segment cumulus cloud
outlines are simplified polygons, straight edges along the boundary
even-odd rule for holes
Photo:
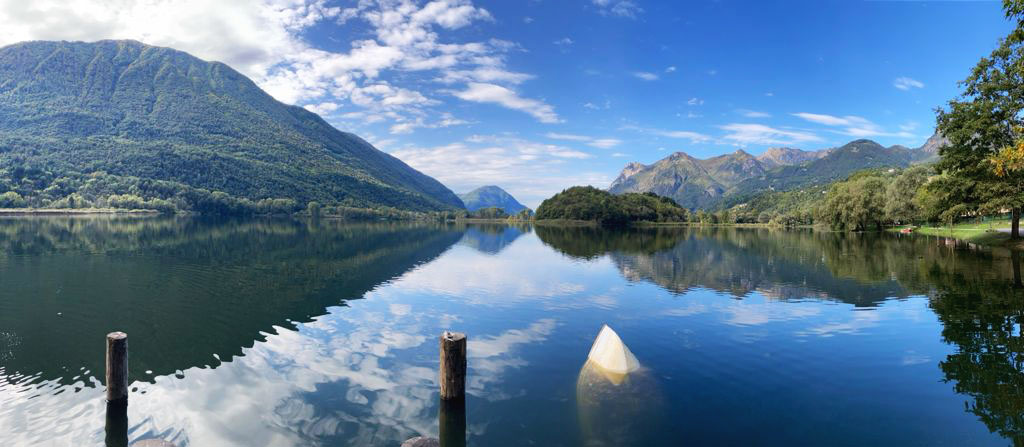
[[[660,79],[657,74],[649,72],[644,72],[633,72],[633,76],[646,81],[652,81]]]
[[[519,111],[529,114],[542,123],[557,123],[561,121],[552,106],[538,100],[520,97],[514,90],[495,84],[473,82],[468,84],[467,90],[454,92],[454,96],[467,101],[497,104],[510,109]]]
[[[719,128],[727,132],[722,139],[745,145],[749,144],[766,145],[785,145],[823,141],[820,137],[812,133],[796,130],[774,128],[761,124],[734,123],[720,126]]]
[[[301,105],[322,115],[352,104],[366,113],[346,112],[346,117],[362,117],[367,124],[391,119],[398,130],[413,128],[431,108],[442,104],[411,83],[393,84],[415,72],[432,73],[435,80],[449,84],[476,82],[516,85],[533,77],[528,74],[512,72],[505,67],[505,53],[519,49],[517,44],[497,39],[458,42],[447,40],[442,33],[494,20],[490,13],[469,0],[361,0],[350,7],[335,6],[326,0],[165,0],[77,0],[71,3],[61,0],[14,1],[0,0],[0,46],[26,40],[71,40],[134,39],[153,45],[176,48],[204,59],[224,62],[253,79],[260,87],[282,102]],[[365,27],[346,48],[320,48],[303,37],[310,27],[330,22]]]
[[[898,77],[893,82],[893,86],[898,89],[906,91],[915,88],[923,88],[924,84],[917,80],[907,77]]]
[[[691,106],[696,106],[703,105],[705,100],[694,97],[687,101],[687,104]]]
[[[308,110],[319,115],[323,116],[328,114],[338,109],[339,108],[339,104],[332,102],[324,102],[317,104],[309,104],[303,107]]]

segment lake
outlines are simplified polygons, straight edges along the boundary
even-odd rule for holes
[[[183,446],[394,446],[415,435],[438,436],[438,335],[448,328],[469,334],[466,439],[474,446],[880,445],[1024,445],[1024,304],[1018,255],[935,238],[890,234],[845,234],[799,230],[651,228],[623,230],[570,227],[259,220],[222,221],[184,218],[50,217],[0,219],[0,439],[4,445],[105,445],[103,381],[104,334],[118,329],[129,333],[131,386],[127,427],[130,442],[157,437]],[[583,367],[592,342],[604,323],[613,327],[643,366],[618,384]]]

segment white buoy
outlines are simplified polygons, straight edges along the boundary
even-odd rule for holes
[[[593,344],[588,356],[588,360],[605,370],[612,373],[625,375],[635,371],[640,367],[639,362],[617,334],[607,325],[604,324]]]

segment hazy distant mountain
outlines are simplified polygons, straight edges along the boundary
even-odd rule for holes
[[[514,197],[498,186],[488,185],[476,189],[470,192],[459,195],[467,210],[474,211],[484,208],[496,207],[502,209],[508,214],[514,214],[527,208],[527,207],[518,202]]]
[[[42,205],[75,192],[89,199],[124,193],[167,200],[196,208],[212,201],[227,203],[268,198],[294,199],[301,207],[308,201],[362,207],[391,206],[405,209],[430,210],[461,208],[463,203],[448,188],[350,133],[341,132],[310,111],[278,102],[246,77],[222,63],[204,61],[183,52],[130,41],[70,42],[24,42],[0,48],[0,192],[11,188]]]
[[[704,160],[696,159],[680,151],[650,165],[630,162],[608,190],[617,194],[629,192],[652,192],[672,198],[686,208],[706,208],[718,206],[725,197],[750,195],[770,189],[781,190],[826,183],[843,178],[858,170],[880,167],[904,167],[913,163],[929,161],[934,158],[934,150],[926,151],[929,143],[920,149],[909,149],[902,146],[884,147],[873,141],[864,139],[853,141],[837,148],[819,151],[807,151],[791,148],[772,148],[755,158],[742,150]],[[935,146],[934,137],[928,141]]]

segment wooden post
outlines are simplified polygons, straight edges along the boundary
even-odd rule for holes
[[[442,400],[465,398],[465,383],[467,367],[467,339],[464,333],[445,331],[440,338],[440,394]]]
[[[128,395],[128,371],[127,334],[120,332],[107,333],[106,364],[106,398],[108,402],[123,401],[127,401]]]

